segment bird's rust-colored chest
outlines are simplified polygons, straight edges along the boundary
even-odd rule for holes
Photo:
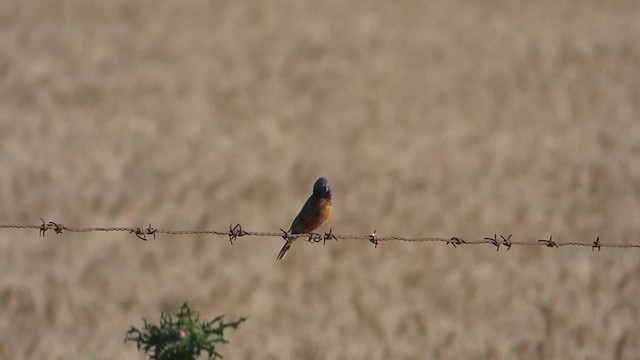
[[[294,221],[291,227],[291,233],[304,233],[313,231],[324,224],[331,214],[331,198],[326,198],[312,197],[305,205],[298,216]]]
[[[330,215],[332,210],[332,206],[331,199],[323,198],[319,200],[319,219],[320,225],[319,223],[318,227],[325,223],[328,219]]]

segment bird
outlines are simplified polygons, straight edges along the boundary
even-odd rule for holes
[[[311,196],[307,200],[298,214],[293,221],[289,229],[288,234],[294,234],[309,233],[313,231],[324,224],[330,216],[332,208],[331,193],[328,180],[323,177],[319,177],[315,182],[313,186],[313,191]],[[291,246],[294,239],[287,239],[277,256],[277,260],[282,260]]]

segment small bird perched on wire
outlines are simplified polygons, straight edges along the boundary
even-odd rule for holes
[[[309,197],[300,211],[293,221],[289,230],[289,234],[294,234],[309,233],[313,231],[324,224],[330,216],[332,207],[331,198],[331,192],[328,180],[323,177],[319,177],[314,184],[312,195]],[[295,239],[287,239],[284,245],[277,256],[277,260],[282,260],[291,246]]]

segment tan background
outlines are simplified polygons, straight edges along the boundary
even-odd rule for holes
[[[378,234],[453,236],[476,240],[488,235],[513,233],[516,240],[537,240],[553,234],[557,241],[639,242],[640,230],[640,4],[636,1],[260,1],[142,2],[29,1],[0,1],[0,222],[38,224],[40,217],[75,226],[144,226],[221,229],[238,222],[251,231],[275,231],[290,224],[320,174],[331,180],[335,211],[327,226],[340,234]],[[325,245],[297,243],[284,262],[275,262],[281,238],[242,238],[232,247],[223,237],[162,237],[145,243],[128,234],[52,234],[40,239],[36,231],[2,230],[0,238],[0,357],[8,359],[142,359],[132,343],[122,343],[127,328],[158,317],[160,310],[175,312],[186,298],[206,316],[250,317],[221,350],[226,359],[504,359],[635,358],[640,350],[640,250],[515,248],[497,253],[489,246],[385,243],[375,249],[367,242],[345,241]]]

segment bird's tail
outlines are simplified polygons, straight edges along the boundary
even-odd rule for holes
[[[277,260],[283,260],[287,252],[290,248],[291,246],[291,242],[287,241],[286,241],[282,248],[277,256]]]

